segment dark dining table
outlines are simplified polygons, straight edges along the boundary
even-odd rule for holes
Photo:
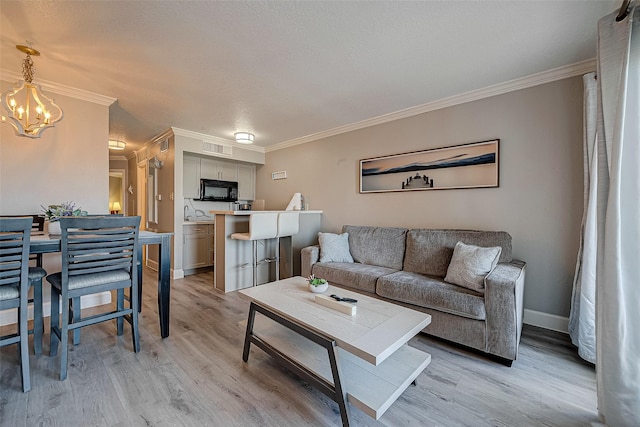
[[[145,230],[141,230],[138,239],[138,243],[140,247],[147,245],[159,245],[158,274],[158,309],[161,337],[165,338],[169,336],[170,289],[171,239],[173,232],[157,232]],[[36,254],[61,252],[61,235],[47,234],[42,235],[32,235],[30,243],[30,254]],[[142,283],[142,268],[139,268],[139,292],[138,297],[141,301]],[[142,267],[142,250],[138,250],[138,265]]]

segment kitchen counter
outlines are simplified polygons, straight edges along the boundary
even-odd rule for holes
[[[279,210],[240,210],[236,211],[228,210],[224,211],[216,210],[210,210],[209,213],[216,215],[229,215],[238,216],[249,215],[255,213],[272,213],[289,212],[291,211]],[[321,210],[305,210],[301,211],[297,211],[303,214],[321,214],[324,212]]]
[[[183,225],[188,225],[207,224],[214,224],[216,220],[212,219],[208,219],[206,220],[184,220]]]
[[[281,210],[273,211],[248,211],[212,210],[208,212],[214,215],[215,220],[214,241],[214,289],[225,293],[249,287],[253,285],[251,262],[252,264],[252,244],[248,241],[231,239],[231,233],[245,233],[249,231],[249,218],[250,214],[290,212]],[[300,253],[302,248],[318,243],[317,235],[321,228],[322,210],[317,210],[300,211],[300,223],[299,232],[293,236],[281,238],[280,278],[285,278],[301,274]],[[258,267],[258,283],[264,283],[275,280],[275,263],[262,262]],[[258,247],[258,259],[273,258],[277,250],[276,239],[263,240]]]

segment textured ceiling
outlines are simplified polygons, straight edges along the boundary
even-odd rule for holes
[[[69,2],[1,0],[0,5],[1,18],[0,69],[19,72],[23,55],[14,48],[27,40],[43,54],[36,58],[36,78],[116,98],[117,102],[110,107],[110,136],[127,142],[130,151],[172,126],[231,140],[235,131],[250,131],[256,134],[256,145],[266,147],[449,97],[595,57],[597,19],[619,8],[621,1],[380,1],[376,2],[280,1],[97,1]]]

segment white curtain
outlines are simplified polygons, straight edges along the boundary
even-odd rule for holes
[[[569,321],[569,334],[574,345],[578,347],[578,352],[581,357],[591,363],[595,363],[596,355],[596,326],[595,313],[596,291],[597,235],[597,166],[597,142],[596,138],[597,116],[597,86],[596,73],[590,73],[583,76],[584,89],[583,128],[584,190],[584,208],[582,221],[581,238],[574,280],[571,310]]]
[[[598,149],[597,229],[596,334],[596,363],[598,410],[605,423],[610,426],[640,426],[640,27],[640,7],[633,5],[628,16],[621,22],[615,22],[616,13],[603,17],[598,23],[598,49],[597,64],[598,86]]]

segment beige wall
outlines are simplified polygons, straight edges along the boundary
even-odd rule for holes
[[[582,210],[582,86],[580,76],[378,125],[309,143],[267,153],[265,165],[257,167],[257,198],[265,198],[267,209],[284,208],[294,192],[301,192],[312,209],[323,209],[323,230],[337,233],[343,224],[491,230],[505,230],[513,236],[513,256],[528,262],[525,295],[525,309],[563,317],[568,316]],[[500,188],[358,194],[359,159],[487,140],[500,138]],[[288,179],[272,181],[271,172],[287,170]]]
[[[41,213],[41,206],[68,201],[72,201],[91,213],[106,213],[108,208],[108,187],[109,155],[107,146],[109,127],[109,107],[56,94],[47,94],[55,99],[56,103],[63,109],[64,117],[55,127],[44,131],[40,139],[33,139],[15,136],[13,128],[7,123],[0,124],[0,214]],[[3,81],[0,86],[3,91],[8,89],[11,85]]]
[[[64,111],[64,117],[55,127],[44,131],[39,139],[17,137],[9,124],[0,124],[0,214],[24,214],[41,213],[41,205],[57,204],[62,202],[71,201],[90,213],[107,213],[109,192],[109,155],[108,150],[109,110],[107,106],[60,95],[48,93]],[[60,254],[44,254],[44,267],[49,274],[61,270]],[[107,292],[85,302],[82,307],[109,303],[110,296]],[[44,281],[44,314],[48,317],[50,304],[49,285]],[[0,312],[0,324],[15,322],[15,316],[11,311]],[[0,85],[2,91],[7,90],[11,85],[3,81]]]

